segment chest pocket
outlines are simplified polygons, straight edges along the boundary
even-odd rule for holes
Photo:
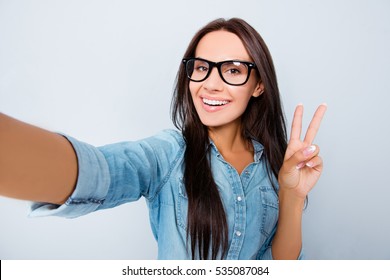
[[[276,225],[278,220],[279,208],[278,196],[272,186],[260,186],[261,213],[259,213],[261,218],[261,232],[264,238],[270,237],[269,236]]]
[[[185,187],[184,183],[183,178],[179,178],[181,179],[178,179],[178,192],[176,206],[176,219],[178,226],[185,230],[187,230],[187,225],[188,205],[188,198]],[[218,185],[217,186],[218,190],[221,191]]]

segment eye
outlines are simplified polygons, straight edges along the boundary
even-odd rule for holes
[[[229,62],[222,65],[222,69],[225,76],[226,75],[235,76],[245,74],[247,71],[246,65],[240,62],[236,61],[231,61],[233,62]]]
[[[194,71],[199,72],[207,72],[209,70],[209,66],[207,62],[200,60],[195,60],[194,63]]]
[[[226,72],[230,73],[228,74],[236,75],[241,73],[239,69],[235,68],[230,68],[229,70],[228,68]]]
[[[195,69],[196,71],[201,72],[207,72],[208,70],[209,69],[205,66],[201,65],[199,67],[198,65]]]

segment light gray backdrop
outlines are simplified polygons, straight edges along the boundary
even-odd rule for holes
[[[0,0],[0,111],[20,119],[51,130],[63,132],[95,145],[99,145],[126,140],[134,140],[149,136],[164,128],[171,128],[169,109],[174,79],[184,51],[194,33],[209,21],[218,17],[243,17],[260,32],[270,48],[276,67],[286,115],[290,126],[294,106],[301,102],[305,105],[305,128],[318,103],[327,102],[329,107],[316,141],[320,146],[325,165],[323,176],[310,195],[308,208],[304,215],[304,242],[306,257],[310,259],[390,259],[389,185],[388,178],[389,99],[390,47],[390,2],[385,0],[269,1],[203,1],[94,1],[58,1],[46,0],[28,1]],[[56,218],[27,219],[28,203],[0,197],[0,259],[155,259],[157,249],[151,233],[145,200],[71,220]]]

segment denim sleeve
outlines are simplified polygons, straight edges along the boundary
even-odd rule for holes
[[[75,190],[63,205],[58,205],[46,203],[32,203],[30,217],[49,216],[59,216],[69,218],[73,218],[84,215],[97,210],[111,208],[124,203],[137,200],[142,196],[151,199],[155,196],[169,175],[173,165],[178,160],[178,156],[184,142],[178,132],[171,130],[166,130],[155,136],[140,141],[116,143],[97,148],[68,136],[65,136],[73,146],[78,158],[78,177]]]

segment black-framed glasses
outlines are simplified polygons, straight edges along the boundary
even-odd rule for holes
[[[185,58],[181,61],[184,63],[187,76],[191,81],[198,82],[202,82],[208,78],[213,68],[216,67],[221,78],[224,82],[230,85],[239,86],[245,84],[248,80],[252,69],[256,68],[255,64],[251,62],[236,60],[231,60],[216,62],[209,61],[205,59],[199,58]]]

